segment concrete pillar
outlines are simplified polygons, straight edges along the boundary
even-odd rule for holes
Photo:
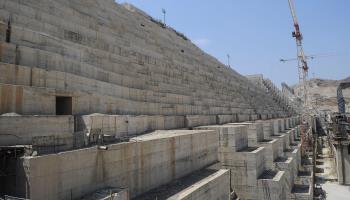
[[[272,136],[274,132],[273,131],[273,121],[271,120],[263,120],[265,121],[261,121],[263,125],[263,131],[264,139],[268,139]]]
[[[280,125],[280,127],[279,131],[282,132],[286,131],[285,130],[285,119],[279,119],[280,123],[279,121]]]
[[[276,119],[272,120],[273,122],[273,135],[277,135],[280,131],[280,120]]]
[[[347,142],[343,142],[345,143],[334,144],[336,157],[337,170],[338,178],[338,183],[342,185],[349,184],[350,184],[350,159],[349,152],[348,147],[349,149],[349,143]]]

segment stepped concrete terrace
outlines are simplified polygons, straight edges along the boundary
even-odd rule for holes
[[[196,129],[203,130],[216,130],[219,134],[220,139],[219,148],[219,158],[220,164],[222,168],[230,169],[231,173],[231,187],[240,198],[247,199],[257,199],[257,178],[264,170],[264,148],[248,147],[248,126],[244,125],[230,124],[224,125],[218,125],[197,127]]]
[[[230,180],[229,171],[224,169],[218,170],[205,169],[198,172],[195,172],[188,176],[177,180],[169,184],[150,191],[146,193],[135,198],[137,200],[145,200],[164,199],[173,200],[198,199],[209,200],[213,199],[224,200],[230,199]]]
[[[119,4],[112,0],[0,0],[0,158],[5,161],[0,164],[0,198],[5,195],[38,200],[110,198],[110,194],[115,194],[118,200],[151,198],[166,199],[228,199],[236,195],[241,199],[301,199],[310,197],[312,190],[312,168],[303,166],[300,151],[300,116],[290,107],[290,103],[270,81],[264,80],[258,85],[220,62],[197,47],[184,35],[154,19],[142,11],[129,4]]]
[[[17,164],[18,171],[23,172],[15,177],[17,184],[12,187],[10,191],[21,196],[26,196],[32,199],[67,199],[71,198],[76,199],[94,191],[106,187],[116,187],[127,188],[131,197],[141,194],[149,190],[167,183],[171,181],[189,174],[194,171],[199,170],[216,162],[217,160],[218,137],[216,131],[196,131],[181,130],[177,131],[158,131],[137,137],[131,138],[129,142],[108,145],[106,149],[102,149],[95,147],[39,156],[27,156],[20,159]]]
[[[252,123],[247,123],[216,125],[196,127],[192,131],[180,130],[158,131],[136,137],[129,138],[128,142],[106,145],[106,149],[95,147],[38,156],[26,156],[16,161],[17,170],[23,172],[16,175],[16,187],[9,187],[8,191],[35,199],[55,199],[68,198],[71,194],[76,199],[99,189],[107,187],[126,188],[130,193],[130,198],[139,195],[153,196],[154,192],[144,193],[150,190],[159,191],[155,193],[163,196],[162,188],[174,188],[169,198],[180,198],[202,199],[202,190],[208,190],[222,197],[223,199],[230,195],[229,189],[225,189],[225,185],[220,179],[232,180],[227,182],[227,188],[231,188],[241,199],[267,199],[266,187],[273,191],[283,187],[282,193],[277,196],[286,195],[291,198],[306,195],[295,188],[308,186],[312,184],[304,181],[304,185],[294,186],[294,180],[299,180],[295,173],[298,169],[294,157],[298,157],[298,153],[293,151],[290,157],[285,158],[278,154],[276,158],[268,160],[271,154],[263,144],[265,142],[259,142],[257,147],[248,147],[248,130]],[[202,169],[219,161],[219,168],[229,169],[231,173],[222,173],[217,176],[201,176],[200,180],[191,182],[191,175],[197,170]],[[181,187],[176,184],[178,179],[198,186]],[[269,179],[262,175],[272,170],[277,172],[278,176]],[[80,177],[79,173],[90,174],[89,176],[71,179],[73,177]],[[283,143],[283,138],[275,138],[276,142]],[[289,147],[298,149],[299,145]],[[265,166],[266,162],[270,162],[269,167]],[[221,173],[215,169],[212,173]],[[220,184],[212,184],[219,180]]]
[[[55,103],[60,100],[56,97],[66,97],[71,105],[69,111],[73,114],[87,114],[91,113],[147,115],[191,115],[240,114],[241,121],[247,116],[253,119],[260,115],[269,115],[282,116],[287,114],[262,88],[257,87],[246,78],[229,69],[212,57],[204,53],[187,39],[171,29],[162,27],[142,12],[132,7],[117,4],[109,0],[80,2],[76,0],[44,1],[17,1],[1,0],[0,4],[2,27],[1,35],[6,35],[7,23],[11,17],[11,40],[7,43],[2,36],[0,57],[1,67],[1,90],[8,99],[3,101],[0,113],[13,112],[20,114],[56,114]]]
[[[272,139],[265,139],[264,133],[272,134],[274,124],[279,125],[285,119],[277,119],[275,120],[261,120],[254,122],[236,123],[232,123],[221,125],[216,125],[196,127],[195,129],[204,130],[216,130],[219,134],[220,139],[219,146],[219,159],[221,167],[231,170],[231,187],[238,197],[242,199],[288,199],[295,198],[297,190],[293,190],[299,186],[293,186],[297,183],[302,182],[307,178],[298,176],[309,172],[299,172],[300,160],[300,144],[293,140],[289,141],[289,134],[283,137],[270,135],[266,138],[275,137]],[[288,130],[291,135],[296,133],[297,126]],[[267,193],[275,190],[279,192],[270,197]],[[313,185],[304,181],[304,187]],[[275,174],[269,178],[265,174]],[[280,125],[278,131],[282,130]]]

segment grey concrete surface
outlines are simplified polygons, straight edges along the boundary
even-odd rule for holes
[[[263,116],[280,116],[285,115],[284,107],[278,103],[272,96],[265,93],[264,89],[255,85],[236,72],[227,68],[211,56],[206,54],[181,35],[169,28],[164,28],[152,21],[148,15],[136,9],[131,9],[108,0],[82,3],[78,1],[69,1],[65,0],[40,2],[34,1],[19,2],[0,0],[1,10],[0,18],[3,34],[11,12],[11,43],[1,43],[1,54],[0,58],[2,75],[0,79],[1,83],[25,86],[51,88],[53,92],[42,90],[35,95],[44,102],[44,97],[51,98],[60,94],[71,96],[74,102],[73,113],[78,114],[102,113],[111,114],[129,114],[140,115],[144,114],[161,115],[210,115],[214,114],[227,115],[237,114],[238,121],[253,120]],[[41,110],[39,105],[32,104],[30,112],[23,108],[29,98],[12,97],[12,102],[21,100],[25,103],[13,105],[6,103],[1,113],[8,112],[31,113],[55,112],[49,109]],[[105,21],[101,27],[99,19]],[[53,102],[46,98],[48,104]],[[214,68],[210,66],[220,66]]]
[[[28,145],[32,144],[33,138],[40,136],[50,136],[63,137],[72,136],[74,132],[74,121],[73,116],[0,116],[0,146],[13,145]]]
[[[100,129],[104,133],[116,137],[122,137],[162,129],[194,128],[201,126],[278,118],[265,123],[258,122],[232,128],[225,125],[214,130],[186,130],[158,131],[132,138],[129,142],[107,145],[108,149],[93,147],[39,156],[25,156],[18,161],[18,173],[12,189],[18,194],[33,199],[75,199],[100,189],[108,187],[128,188],[131,198],[201,169],[219,160],[222,167],[230,169],[231,175],[227,180],[227,172],[213,179],[208,180],[182,193],[184,199],[212,199],[213,193],[220,193],[225,199],[229,186],[245,199],[267,199],[266,186],[273,191],[273,197],[284,197],[283,178],[261,182],[259,176],[266,170],[275,167],[274,161],[289,147],[291,133],[273,137],[290,127],[286,120],[282,119],[294,111],[286,108],[291,104],[272,82],[267,79],[253,78],[253,82],[220,62],[197,47],[185,36],[171,28],[157,22],[147,14],[132,6],[121,5],[112,0],[28,0],[22,1],[0,0],[0,114],[15,113],[29,116],[9,119],[0,117],[0,134],[18,134],[25,139],[25,144],[30,144],[33,136],[65,135],[75,131]],[[60,105],[57,97],[69,97],[71,110],[70,117],[57,117]],[[11,42],[5,42],[7,20],[11,20]],[[5,145],[20,144],[6,138]],[[72,115],[77,116],[74,125],[69,120]],[[54,115],[42,121],[43,115]],[[262,143],[271,137],[273,142]],[[291,152],[293,159],[298,152]],[[31,115],[41,115],[38,119]],[[289,175],[281,171],[284,176]]]
[[[215,131],[207,130],[200,130],[190,131],[182,130],[176,131],[159,131],[133,138],[130,142],[108,145],[108,150],[100,150],[96,147],[66,152],[50,155],[23,158],[23,164],[26,169],[26,175],[29,185],[28,191],[31,199],[69,199],[73,194],[73,198],[78,198],[105,186],[128,188],[132,197],[169,182],[172,180],[182,177],[211,164],[217,161],[218,135]]]
[[[168,184],[155,189],[150,191],[133,199],[136,200],[153,200],[157,199],[178,200],[210,200],[214,199],[221,200],[226,200],[230,199],[230,189],[229,185],[230,179],[229,171],[224,169],[218,170],[203,169],[192,173],[188,176],[176,180]]]

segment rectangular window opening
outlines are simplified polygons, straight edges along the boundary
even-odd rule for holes
[[[56,115],[72,115],[72,97],[68,97],[58,96],[56,98]]]

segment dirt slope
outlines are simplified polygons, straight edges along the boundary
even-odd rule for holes
[[[312,104],[315,106],[320,110],[330,110],[334,112],[338,112],[337,103],[337,88],[340,82],[346,81],[350,81],[350,75],[348,78],[341,80],[331,80],[321,79],[315,78],[308,81],[309,89],[309,93]],[[348,109],[350,106],[350,88],[349,88],[345,90],[343,92]],[[300,85],[295,85],[297,86],[293,86],[294,89],[295,91],[297,95],[299,90],[300,92]],[[348,111],[349,113],[349,108]]]

